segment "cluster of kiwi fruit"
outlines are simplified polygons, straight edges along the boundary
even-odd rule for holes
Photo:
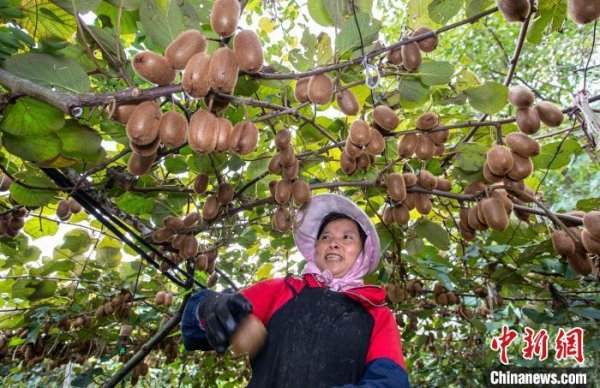
[[[149,372],[149,365],[145,362],[147,361],[142,361],[135,366],[132,371],[131,380],[131,384],[135,386],[138,382],[140,377],[142,377],[146,376]]]
[[[3,214],[0,218],[0,237],[5,236],[14,237],[18,236],[23,228],[25,223],[25,219],[29,213],[25,207],[18,207],[20,208],[15,208],[10,212]]]
[[[165,363],[169,364],[175,361],[179,354],[179,344],[177,340],[178,336],[169,336],[162,341],[158,344],[158,348],[166,357]]]
[[[302,103],[311,102],[318,105],[323,105],[329,103],[332,99],[334,91],[334,85],[332,79],[326,73],[321,73],[313,76],[301,78],[297,81],[294,90],[294,96],[297,102]]]
[[[399,157],[408,158],[415,156],[419,159],[424,161],[429,160],[435,156],[439,156],[443,154],[445,150],[444,144],[449,138],[449,130],[440,128],[444,126],[436,112],[425,112],[418,117],[415,123],[415,127],[422,132],[418,134],[414,133],[403,135],[401,140],[398,141],[397,151]]]
[[[594,21],[600,17],[600,0],[568,0],[568,12],[572,19],[576,22],[580,24],[585,24],[590,23]]]
[[[365,120],[357,119],[351,124],[346,142],[340,158],[340,164],[342,169],[346,174],[351,175],[357,170],[361,170],[366,171],[374,161],[376,156],[382,153],[385,149],[385,140],[381,132],[368,124]],[[374,109],[384,110],[398,120],[396,115],[388,106],[381,106]]]
[[[442,306],[446,306],[458,304],[460,300],[458,296],[454,292],[448,291],[441,283],[435,283],[433,290],[434,300],[437,305]]]
[[[526,86],[520,85],[509,88],[508,97],[509,101],[512,105],[517,106],[516,121],[520,131],[528,135],[536,133],[540,128],[542,122],[549,127],[557,127],[561,125],[564,119],[564,115],[558,106],[550,102],[546,101],[539,102],[534,107],[535,97],[532,91]]]
[[[96,319],[100,319],[106,316],[109,316],[114,314],[117,318],[122,319],[127,318],[130,308],[128,304],[133,301],[133,295],[131,292],[124,290],[110,299],[110,300],[102,304],[96,309],[95,314]]]
[[[552,244],[556,253],[562,257],[566,257],[568,262],[574,271],[581,275],[587,275],[591,273],[593,268],[591,256],[600,254],[600,211],[591,211],[587,213],[583,212],[574,213],[578,216],[583,216],[584,227],[582,229],[571,223],[565,222],[572,234],[576,237],[577,241],[574,241],[564,230],[557,230],[552,233]]]
[[[484,231],[489,228],[498,231],[503,231],[507,229],[510,221],[509,216],[513,209],[513,203],[510,199],[507,191],[502,188],[493,187],[488,191],[486,191],[486,196],[473,206],[469,208],[461,208],[459,211],[459,219],[458,227],[461,235],[465,240],[470,241],[475,238],[476,231]]]
[[[506,185],[513,187],[516,183],[525,179],[533,173],[534,167],[531,158],[540,153],[540,146],[538,142],[523,133],[517,132],[513,132],[506,136],[506,143],[508,147],[498,144],[494,145],[486,154],[486,161],[483,167],[483,175],[486,181],[493,183],[511,181]]]
[[[92,326],[92,319],[90,315],[83,313],[85,314],[80,314],[74,317],[65,316],[58,321],[56,327],[61,330],[68,331],[72,328],[76,329],[81,328],[88,328]]]
[[[419,41],[406,44],[397,49],[389,51],[387,57],[388,62],[397,66],[401,65],[408,71],[413,71],[419,68],[422,63],[422,58],[421,51],[428,53],[434,51],[437,47],[439,42],[437,36],[432,36]],[[412,32],[411,39],[432,32],[432,30],[426,27],[420,27]]]
[[[192,212],[182,218],[180,218],[173,216],[168,216],[162,219],[163,226],[155,230],[152,235],[152,238],[155,243],[161,243],[170,242],[173,249],[178,250],[180,257],[184,259],[195,257],[198,251],[198,242],[192,233],[186,232],[183,230],[194,225],[200,220],[200,215],[196,212]]]
[[[56,210],[56,214],[58,218],[62,221],[68,221],[73,214],[79,213],[82,209],[81,205],[73,198],[69,198],[67,199],[63,199],[59,202]]]
[[[394,304],[401,303],[411,298],[420,295],[423,291],[423,285],[421,281],[417,279],[411,279],[407,281],[403,286],[398,284],[388,283],[385,288],[386,290],[386,295],[389,301]]]
[[[229,183],[223,182],[218,185],[216,194],[207,196],[204,205],[202,209],[202,219],[207,222],[209,222],[217,218],[221,208],[229,205],[233,199],[235,194],[233,186]]]
[[[167,307],[171,305],[173,301],[173,293],[164,291],[160,291],[156,293],[155,297],[155,301],[157,305],[163,305]]]

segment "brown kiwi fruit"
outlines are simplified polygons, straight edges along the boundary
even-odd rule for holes
[[[197,255],[195,260],[196,264],[196,269],[200,271],[205,271],[208,267],[208,256],[205,254],[201,254]]]
[[[448,305],[454,305],[458,303],[458,297],[452,292],[447,292],[446,294],[448,301]]]
[[[541,121],[537,109],[530,107],[531,108],[519,109],[517,110],[516,119],[517,124],[520,130],[524,133],[530,135],[535,133],[539,130],[541,125]]]
[[[165,50],[165,57],[173,68],[176,69],[183,70],[190,59],[194,54],[206,52],[207,44],[206,38],[197,30],[186,30],[179,35]]]
[[[202,52],[193,55],[187,63],[185,67],[182,79],[182,88],[188,95],[194,98],[200,98],[207,95],[211,86],[209,78],[209,66],[212,58],[207,54]]]
[[[159,126],[159,139],[165,144],[177,147],[185,144],[187,137],[188,122],[184,115],[175,111],[168,111],[162,115]]]
[[[370,130],[371,134],[371,139],[367,145],[366,144],[365,151],[370,155],[375,156],[380,154],[385,151],[386,142],[382,134],[378,131],[371,128]]]
[[[175,232],[177,232],[184,228],[185,228],[185,226],[182,220],[177,217],[173,216],[167,216],[162,220],[163,226],[170,229]]]
[[[401,48],[399,48],[388,51],[387,58],[388,62],[392,64],[397,66],[402,64],[402,57]]]
[[[272,227],[276,230],[280,232],[284,233],[289,231],[291,227],[291,216],[289,210],[282,207],[278,207],[275,212],[272,219]]]
[[[511,211],[512,211],[514,206],[513,202],[509,199],[506,190],[502,189],[495,189],[491,191],[491,197],[496,199],[500,201],[503,205],[505,210],[509,215]]]
[[[122,124],[127,124],[128,121],[131,115],[137,106],[139,104],[121,104],[123,105],[118,105],[113,114],[112,119],[113,119]]]
[[[138,145],[132,142],[128,143],[133,153],[135,153],[141,156],[150,156],[156,154],[158,149],[161,143],[159,136],[154,141],[146,145]]]
[[[218,124],[216,116],[207,110],[199,109],[191,116],[188,132],[188,142],[191,149],[200,153],[209,153],[214,151],[216,147],[218,139]]]
[[[514,209],[514,213],[517,218],[525,222],[529,222],[531,218],[531,213],[515,208]]]
[[[524,22],[531,11],[531,5],[529,0],[498,0],[498,7],[501,12],[507,21],[512,22]]]
[[[165,296],[165,300],[164,304],[165,306],[169,306],[171,305],[173,300],[173,296],[172,293],[168,292],[166,292]]]
[[[402,64],[407,71],[413,71],[417,69],[421,66],[422,62],[422,58],[419,46],[418,44],[413,42],[414,43],[409,43],[402,46],[401,48]]]
[[[407,225],[410,219],[409,209],[404,205],[400,204],[392,208],[392,217],[395,223],[399,225]]]
[[[191,212],[183,218],[183,222],[185,227],[189,227],[195,225],[200,219],[200,214],[197,212]]]
[[[486,186],[484,182],[478,181],[474,181],[465,187],[464,192],[465,194],[469,194],[470,195],[478,193],[484,190],[485,190]]]
[[[404,179],[402,174],[398,173],[392,173],[387,176],[386,183],[388,193],[391,198],[395,201],[399,202],[403,201],[406,197],[407,191],[406,193],[406,188]]]
[[[526,109],[532,106],[534,102],[535,98],[534,93],[527,87],[522,85],[510,87],[508,95],[509,102],[514,105],[521,109]]]
[[[431,213],[432,207],[432,202],[428,194],[421,193],[417,193],[415,207],[420,214],[425,215],[429,214],[430,211]]]
[[[426,52],[430,52],[434,51],[437,47],[439,42],[437,37],[434,33],[432,36],[419,41],[417,43],[421,51]],[[416,37],[433,32],[430,28],[424,27],[420,27],[413,32],[412,37]]]
[[[223,183],[218,186],[217,191],[217,199],[220,204],[225,205],[229,204],[233,199],[235,192],[232,185],[228,183]]]
[[[363,120],[355,120],[351,125],[349,131],[349,138],[352,143],[357,146],[362,147],[366,145],[370,142],[372,134],[369,126],[367,122]]]
[[[71,212],[71,213],[76,214],[82,211],[82,206],[72,197],[67,200],[68,202],[69,208]]]
[[[561,125],[564,119],[564,115],[560,108],[556,105],[552,103],[547,101],[539,102],[535,107],[538,113],[540,120],[549,127],[557,127]]]
[[[450,133],[448,129],[439,130],[437,129],[442,127],[443,123],[440,122],[432,131],[428,133],[428,134],[436,145],[442,145],[448,140]]]
[[[485,180],[491,183],[495,183],[503,181],[504,177],[493,174],[489,168],[489,166],[487,162],[485,162],[483,168],[483,176]]]
[[[398,143],[397,152],[399,156],[406,158],[411,158],[415,151],[419,142],[418,134],[413,133],[409,133],[411,134],[404,135]]]
[[[278,155],[279,153],[279,162],[282,167],[288,167],[292,165],[295,161],[296,159],[292,146],[287,147],[279,150]]]
[[[587,254],[583,253],[576,252],[576,253],[572,255],[567,257],[568,262],[571,267],[575,273],[585,276],[591,274],[592,270],[592,265],[591,260]]]
[[[171,66],[168,60],[162,56],[152,51],[143,51],[134,56],[131,61],[134,71],[142,78],[147,81],[159,85],[169,85],[175,80],[176,72]]]
[[[158,136],[160,122],[162,114],[158,105],[153,101],[146,101],[138,105],[130,117],[126,127],[126,132],[130,141],[138,145],[146,145],[152,143]]]
[[[582,230],[581,239],[583,245],[587,251],[591,254],[600,254],[600,239],[597,239],[592,236],[590,232],[587,231],[587,229]]]
[[[503,176],[510,172],[514,165],[514,160],[513,160],[511,152],[505,147],[497,144],[488,151],[486,155],[486,162],[488,166],[490,171],[495,175],[499,176]]]
[[[385,225],[390,225],[394,223],[392,211],[392,207],[390,206],[386,206],[384,209],[382,216],[382,220]]]
[[[415,155],[421,160],[429,160],[434,157],[435,149],[435,144],[432,139],[428,135],[424,134],[418,134],[418,143],[415,150]]]
[[[64,221],[68,220],[71,216],[71,212],[68,201],[64,199],[59,202],[57,207],[56,214],[60,220]]]
[[[274,139],[275,145],[277,149],[283,149],[289,147],[291,140],[291,134],[289,130],[285,128],[283,128],[277,132]]]
[[[275,195],[274,197],[277,203],[281,204],[285,204],[289,202],[291,196],[292,186],[292,182],[287,179],[281,179],[277,184],[275,191]]]
[[[482,223],[478,216],[478,207],[477,205],[470,208],[469,207],[468,216],[468,224],[473,230],[484,231],[488,229],[488,227],[486,224]]]
[[[233,91],[237,82],[239,69],[235,53],[227,47],[220,47],[211,55],[208,72],[208,77],[212,90],[229,94],[233,93]]]
[[[459,219],[467,229],[468,230],[473,230],[468,223],[468,220],[469,208],[460,208],[459,211]]]
[[[557,230],[552,233],[552,245],[555,251],[558,255],[566,257],[574,254],[576,250],[575,242],[567,235],[567,233],[561,230]]]
[[[282,168],[282,176],[285,178],[292,180],[297,179],[299,174],[299,170],[300,164],[299,159],[296,158],[292,164],[291,166],[287,166]]]
[[[186,259],[192,258],[196,256],[198,252],[198,242],[196,238],[192,235],[187,235],[185,239],[182,247],[180,251],[180,256],[181,256]]]
[[[250,315],[242,321],[234,333],[231,338],[231,349],[235,356],[239,356],[247,354],[252,358],[259,352],[266,340],[267,335],[267,331],[261,320],[253,315]]]
[[[238,25],[241,12],[240,2],[237,0],[216,0],[213,5],[210,15],[210,24],[213,31],[222,37],[229,37],[234,33]]]
[[[219,212],[219,203],[216,196],[211,195],[206,198],[204,206],[202,210],[202,216],[203,220],[210,221],[216,218]]]
[[[383,105],[378,105],[373,111],[372,115],[373,121],[376,125],[376,128],[380,128],[384,132],[389,132],[395,130],[398,126],[400,122],[399,118],[394,111],[390,107]]]
[[[310,80],[310,77],[306,77],[304,78],[300,78],[296,83],[294,90],[294,96],[297,102],[302,103],[308,102],[309,101],[308,94],[308,84]]]
[[[229,145],[229,150],[234,153],[241,155],[245,155],[254,151],[257,145],[259,134],[258,129],[254,123],[247,120],[236,123],[231,132],[231,135]]]
[[[344,151],[341,153],[340,160],[340,164],[342,169],[347,175],[351,175],[356,171],[357,167],[356,159],[350,156]],[[347,144],[350,143],[348,140]]]
[[[512,132],[506,136],[505,141],[509,148],[514,152],[525,158],[530,158],[539,155],[540,151],[540,144],[535,140],[523,133],[519,132]]]
[[[407,195],[403,203],[409,210],[411,210],[415,209],[417,200],[417,197],[419,193],[413,192],[407,192]]]
[[[513,180],[505,176],[504,181],[504,185],[506,190],[512,194],[525,189],[525,185],[523,181],[522,180],[516,181]]]
[[[596,0],[568,0],[568,14],[576,23],[583,24],[591,23],[592,22],[600,17],[600,1]]]
[[[215,149],[218,152],[222,152],[228,150],[230,137],[233,130],[233,126],[231,122],[227,118],[223,117],[217,117],[218,130],[218,134],[217,143]]]
[[[576,252],[581,253],[585,253],[587,252],[584,245],[583,245],[581,241],[582,239],[582,230],[577,227],[569,227],[569,229],[572,233],[577,239],[577,241],[574,241],[575,245]]]
[[[591,236],[597,239],[600,239],[600,211],[593,210],[587,213],[583,216],[583,223],[585,228]]]
[[[452,183],[448,180],[444,178],[436,177],[437,182],[436,189],[437,190],[445,192],[450,192],[452,188]]]
[[[280,180],[271,180],[269,183],[269,188],[270,194],[272,198],[275,198],[275,194],[277,185],[279,181]]]
[[[418,178],[414,173],[410,172],[405,172],[407,173],[403,173],[403,178],[405,182],[405,186],[407,187],[411,187],[415,186],[418,182]]]
[[[259,38],[255,32],[250,30],[243,30],[235,34],[233,42],[233,50],[235,53],[240,70],[252,74],[259,72],[263,66],[264,56],[262,46]]]
[[[355,145],[348,139],[345,144],[344,148],[344,152],[349,156],[356,159],[359,156],[363,153],[362,147]]]
[[[336,100],[341,111],[348,116],[352,116],[357,114],[360,108],[359,103],[356,97],[352,91],[348,89],[345,89],[336,94]]]
[[[267,168],[268,172],[272,174],[280,174],[282,170],[282,167],[280,163],[280,153],[278,152],[270,159]]]
[[[479,205],[482,211],[487,225],[494,230],[499,231],[503,231],[507,229],[509,225],[509,219],[503,204],[498,200],[494,198],[486,198],[481,201]]]
[[[425,112],[418,117],[415,123],[416,128],[423,131],[427,131],[432,129],[436,127],[440,123],[439,116],[434,112]]]
[[[206,192],[209,180],[209,179],[208,175],[204,173],[201,173],[196,176],[194,180],[193,189],[195,193],[200,195]]]
[[[300,180],[296,180],[292,185],[292,196],[293,200],[296,205],[300,205],[306,203],[310,201],[311,194],[309,184],[304,181]]]
[[[449,303],[448,298],[446,293],[441,293],[443,294],[439,294],[435,300],[438,305],[443,306],[447,306]]]
[[[359,169],[365,171],[371,166],[371,161],[370,157],[366,152],[362,152],[356,159],[357,169]]]
[[[422,187],[428,190],[432,190],[436,189],[437,185],[437,178],[427,170],[421,170],[419,173],[418,177],[418,181],[421,186]]]
[[[445,146],[442,144],[443,145],[438,145],[434,143],[435,144],[434,149],[434,156],[441,156],[443,155],[445,150]]]
[[[156,154],[149,156],[142,156],[133,152],[128,162],[128,166],[127,167],[130,174],[138,176],[146,174],[150,170],[155,159],[156,158]]]
[[[474,230],[467,224],[466,224],[461,221],[458,224],[459,231],[461,235],[462,238],[467,241],[471,241],[475,239],[476,235]]]
[[[581,225],[584,217],[585,217],[586,213],[586,212],[578,210],[574,210],[576,211],[571,211],[566,213],[566,215],[567,215],[579,218],[579,222],[572,221],[568,220],[563,220],[564,224],[569,227],[573,226],[577,226]]]
[[[508,174],[509,179],[518,180],[525,179],[533,173],[533,165],[532,161],[528,158],[523,157],[518,154],[511,151],[512,157],[514,161],[513,167]]]
[[[333,83],[330,77],[326,74],[323,73],[310,77],[307,87],[307,93],[308,99],[312,102],[316,104],[322,105],[326,104],[330,102],[333,96]]]

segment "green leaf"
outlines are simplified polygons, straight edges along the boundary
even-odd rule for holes
[[[96,261],[98,265],[104,268],[114,268],[119,265],[122,257],[121,249],[112,247],[105,247],[103,248],[98,248],[96,251]]]
[[[461,10],[462,6],[463,0],[434,0],[428,5],[429,16],[432,20],[440,24],[445,24],[449,21]]]
[[[88,249],[92,242],[91,238],[87,231],[82,229],[76,229],[66,233],[64,236],[64,241],[60,248],[61,249],[66,249],[75,254],[79,254],[84,253]]]
[[[508,92],[508,88],[502,84],[494,82],[487,82],[487,83],[479,87],[464,90],[464,93],[467,95],[472,106],[479,111],[490,115],[498,112],[507,104]]]
[[[48,88],[55,88],[64,92],[82,93],[89,92],[90,88],[90,84],[89,79],[84,69],[76,62],[69,58],[56,56],[44,53],[27,53],[15,55],[6,60],[3,66],[7,71],[20,77],[25,78],[35,83]]]
[[[401,77],[399,81],[399,93],[401,101],[420,102],[426,99],[429,95],[429,88],[421,83],[418,78],[412,77]]]
[[[600,209],[600,198],[590,198],[586,199],[583,199],[578,201],[576,205],[577,210],[581,210],[587,212],[597,209]]]
[[[574,139],[568,139],[562,143],[562,141],[546,144],[542,147],[540,154],[533,158],[532,160],[536,169],[559,169],[569,164],[572,155],[580,151],[581,147],[579,143]]]
[[[76,30],[76,22],[74,17],[50,1],[46,0],[20,0],[21,9],[25,14],[26,18],[19,21],[20,25],[26,30],[34,34],[36,39],[54,38],[58,38],[66,41],[71,39]]]
[[[66,11],[72,14],[79,13],[84,14],[91,11],[95,11],[101,2],[101,0],[54,0],[54,3]]]
[[[57,260],[51,259],[53,260],[44,266],[40,275],[45,276],[49,275],[55,272],[67,272],[72,270],[75,268],[75,264],[73,261],[63,260]]]
[[[470,172],[481,171],[485,162],[487,149],[483,145],[476,143],[460,143],[456,150],[455,166],[465,171]]]
[[[418,71],[416,75],[420,76],[422,83],[428,86],[435,85],[441,85],[449,83],[454,73],[454,66],[447,62],[427,62],[422,64]]]
[[[124,211],[131,214],[143,214],[152,212],[155,205],[155,198],[146,198],[140,195],[128,192],[119,197],[115,200],[116,205]]]
[[[359,48],[361,44],[360,36],[362,36],[362,43],[365,47],[369,45],[377,39],[381,24],[377,19],[372,19],[370,15],[363,13],[357,13],[356,17],[361,35],[359,35],[359,31],[357,28],[357,24],[354,18],[350,18],[345,21],[342,26],[336,37],[336,49],[340,56],[341,55],[348,51]]]
[[[175,174],[180,174],[185,172],[189,169],[186,161],[184,157],[180,156],[172,156],[164,161],[165,167],[168,172]]]
[[[0,124],[0,128],[11,134],[21,136],[43,136],[51,134],[61,128],[65,122],[63,113],[59,110],[43,102],[34,99],[30,97],[19,98],[13,105],[8,105],[4,111],[4,116]]]
[[[48,298],[54,296],[55,290],[56,292],[58,286],[56,281],[48,280],[43,280],[41,281],[31,281],[30,286],[35,290],[27,297],[31,301],[36,301],[42,299]]]
[[[448,250],[450,245],[450,240],[448,234],[443,227],[438,224],[428,220],[418,223],[415,228],[415,231],[419,237],[427,239],[431,244],[444,251]]]
[[[62,148],[62,143],[59,137],[54,134],[52,134],[45,136],[17,136],[6,133],[3,134],[3,145],[10,153],[21,158],[22,159],[35,162],[41,162],[50,160],[59,155]]]
[[[49,220],[45,218],[33,217],[29,217],[25,223],[24,232],[28,234],[35,239],[46,236],[52,236],[56,234],[58,230],[58,223],[54,221]]]
[[[600,320],[600,310],[597,309],[592,307],[588,307],[584,308],[580,307],[571,307],[571,311],[572,311],[577,314],[584,317],[596,320]]]
[[[81,125],[75,120],[68,120],[63,128],[58,131],[57,135],[62,142],[62,149],[61,154],[66,157],[81,161],[85,161],[89,159],[95,160],[102,149],[101,145],[102,137],[98,132],[91,128]]]
[[[328,0],[323,2],[327,13],[335,26],[340,27],[343,22],[345,17],[352,14],[352,8],[351,3],[347,0]]]
[[[494,4],[494,0],[470,0],[466,6],[466,15],[467,17],[471,17],[480,13],[488,9]]]
[[[22,186],[17,183],[13,183],[10,187],[11,198],[21,205],[34,207],[46,205],[48,203],[52,200],[55,194],[55,190],[37,189]],[[31,186],[36,187],[45,188],[54,186],[50,180],[46,177],[36,175],[26,172],[15,175],[19,181]]]
[[[308,10],[310,15],[314,21],[318,24],[322,26],[328,27],[333,25],[333,21],[328,13],[325,5],[327,0],[308,0]]]
[[[140,3],[139,13],[141,22],[144,28],[155,44],[164,50],[184,29],[183,16],[177,2],[175,1],[148,0]]]

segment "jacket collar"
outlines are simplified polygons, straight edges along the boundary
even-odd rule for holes
[[[386,293],[384,288],[382,286],[370,285],[366,285],[340,292],[359,302],[366,308],[381,307],[386,305],[385,300]],[[316,287],[327,288],[324,284],[318,280],[314,274],[305,274],[303,277],[309,287]]]

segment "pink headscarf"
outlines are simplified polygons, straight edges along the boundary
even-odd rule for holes
[[[341,278],[334,278],[329,270],[321,271],[315,263],[314,261],[308,261],[302,273],[303,274],[309,274],[307,273],[315,274],[318,280],[322,282],[329,288],[334,291],[345,291],[349,289],[356,288],[364,285],[362,278],[369,273],[369,268],[368,263],[364,258],[363,250],[361,251],[351,269]]]

